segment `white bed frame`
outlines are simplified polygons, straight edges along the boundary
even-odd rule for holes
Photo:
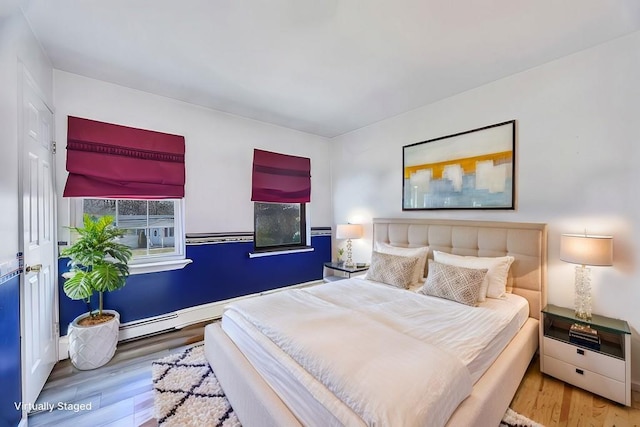
[[[547,233],[545,224],[451,220],[409,219],[373,219],[373,240],[404,247],[429,246],[431,258],[433,249],[461,255],[488,256],[512,255],[515,259],[511,267],[508,283],[508,290],[529,300],[530,316],[522,328],[483,376],[475,383],[471,395],[462,402],[448,422],[446,426],[477,426],[498,425],[510,403],[538,346],[540,309],[546,305],[546,263]],[[217,323],[205,327],[205,354],[240,421],[246,427],[261,426],[302,426],[296,417],[262,378]]]

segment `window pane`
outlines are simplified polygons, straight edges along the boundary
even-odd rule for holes
[[[260,248],[275,246],[298,245],[303,245],[301,229],[301,204],[255,203],[255,247]]]
[[[174,232],[174,201],[160,200],[162,201],[148,201],[149,212],[148,237],[147,241],[149,253],[152,254],[173,253],[175,251]]]
[[[184,248],[176,248],[175,236],[177,224],[175,222],[176,215],[179,215],[179,207],[174,200],[133,200],[83,199],[83,213],[87,213],[96,218],[109,214],[115,218],[115,225],[123,231],[124,235],[119,241],[132,249],[134,260],[149,257],[157,258],[166,255],[172,255],[181,254]],[[178,241],[178,245],[183,245],[183,241]],[[179,228],[178,233],[182,233]]]
[[[116,213],[116,200],[96,199],[83,199],[83,213],[89,214],[93,219],[97,219],[101,217],[107,215],[112,215],[115,219]]]
[[[139,200],[118,200],[117,203],[118,216],[116,225],[124,231],[125,235],[120,242],[131,248],[134,256],[148,255],[148,236],[147,201]]]

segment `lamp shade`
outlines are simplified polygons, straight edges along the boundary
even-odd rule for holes
[[[361,238],[363,234],[362,225],[358,224],[338,224],[336,230],[336,239],[357,239]]]
[[[560,259],[566,262],[577,264],[595,266],[611,266],[613,257],[612,236],[574,235],[576,234],[561,234],[560,255]]]

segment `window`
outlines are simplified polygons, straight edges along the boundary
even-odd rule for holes
[[[182,200],[176,199],[149,200],[109,199],[96,199],[84,198],[80,204],[82,210],[76,215],[80,220],[85,213],[95,217],[110,215],[115,218],[115,225],[124,231],[124,235],[119,241],[131,248],[133,255],[131,265],[164,261],[184,259],[185,247],[182,217]]]
[[[276,203],[254,202],[254,247],[257,252],[268,251],[294,249],[307,247],[308,242],[307,237],[306,212],[304,203]]]

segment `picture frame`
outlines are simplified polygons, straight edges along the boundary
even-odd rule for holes
[[[515,210],[516,120],[508,121],[403,146],[403,211],[420,210],[486,209]]]

